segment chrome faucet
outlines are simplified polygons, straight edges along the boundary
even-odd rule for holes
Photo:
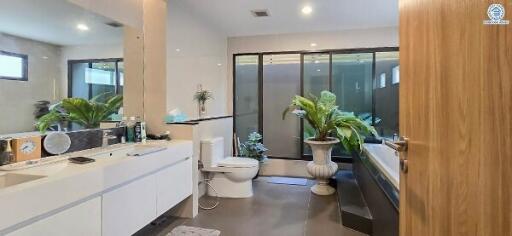
[[[109,141],[115,139],[117,139],[117,136],[113,135],[113,134],[112,130],[103,130],[102,147],[107,147],[109,145]]]

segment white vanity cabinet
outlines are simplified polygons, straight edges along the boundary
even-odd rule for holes
[[[41,235],[64,236],[74,235],[77,236],[82,236],[101,235],[101,197],[97,197],[48,217],[37,221],[29,225],[8,234],[8,236],[24,236]]]
[[[150,175],[130,183],[112,191],[103,194],[102,210],[103,214],[102,227],[102,235],[105,236],[131,235],[143,227],[156,218],[156,180],[154,175]]]
[[[104,194],[103,195],[102,210],[103,214],[102,231],[103,236],[131,235],[136,232],[192,194],[192,162],[191,158],[187,158],[169,166],[152,174],[136,180]]]

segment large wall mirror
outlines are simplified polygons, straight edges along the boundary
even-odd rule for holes
[[[8,136],[13,134],[29,132],[39,132],[35,125],[39,118],[48,113],[51,108],[69,98],[78,98],[103,104],[111,103],[115,111],[109,112],[107,120],[122,118],[122,100],[124,80],[123,45],[123,25],[118,22],[90,12],[65,0],[1,0],[0,15],[0,136]],[[97,124],[89,124],[81,122],[62,122],[48,126],[47,130],[74,130],[88,128],[96,128]],[[117,95],[117,102],[111,100]]]

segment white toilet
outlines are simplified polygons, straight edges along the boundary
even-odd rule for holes
[[[211,196],[215,196],[215,190],[219,197],[230,198],[246,198],[253,197],[252,180],[256,175],[259,168],[259,164],[257,160],[249,158],[235,157],[228,157],[224,156],[224,139],[220,137],[201,141],[201,160],[203,164],[203,168],[202,171],[209,173],[210,184],[212,188],[208,188],[207,194]]]

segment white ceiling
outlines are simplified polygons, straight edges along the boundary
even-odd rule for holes
[[[122,43],[122,28],[115,28],[104,24],[112,21],[106,18],[89,12],[64,0],[0,0],[0,32],[44,42],[59,45],[78,45],[107,44]],[[80,23],[85,24],[91,29],[85,32],[78,31],[75,26]]]
[[[270,34],[291,33],[353,29],[398,26],[398,0],[280,0],[178,0],[185,3],[190,9],[222,30],[229,36],[240,36]],[[271,17],[258,18],[252,17],[250,10],[268,9]],[[313,8],[312,14],[308,16],[302,15],[301,10],[306,4]]]

